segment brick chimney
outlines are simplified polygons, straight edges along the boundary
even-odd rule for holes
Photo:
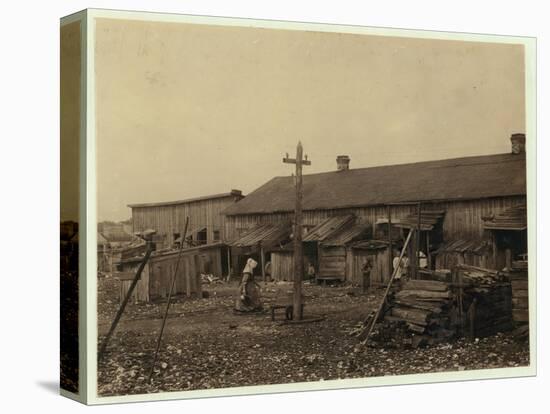
[[[526,138],[524,133],[514,133],[516,134],[512,134],[510,139],[511,141],[511,148],[512,154],[520,154],[525,153],[525,144]]]
[[[345,171],[349,170],[350,157],[346,155],[340,155],[336,157],[337,167],[337,171]]]

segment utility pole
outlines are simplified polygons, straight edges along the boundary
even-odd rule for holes
[[[302,165],[311,165],[311,161],[307,160],[307,155],[302,160],[303,148],[300,141],[297,146],[296,156],[295,160],[288,157],[288,152],[282,163],[296,164],[296,202],[295,207],[294,234],[294,285],[293,308],[293,320],[302,320],[302,288],[303,266],[302,239],[302,198],[303,194],[302,189]]]

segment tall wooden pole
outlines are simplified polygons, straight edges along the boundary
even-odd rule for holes
[[[311,164],[306,158],[302,160],[303,152],[303,148],[300,141],[297,146],[296,159],[291,159],[287,157],[282,159],[284,163],[292,163],[296,165],[296,184],[294,232],[294,277],[293,312],[293,319],[298,320],[302,320],[302,289],[303,267],[302,231],[302,166]]]

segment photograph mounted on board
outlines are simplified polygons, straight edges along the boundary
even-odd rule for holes
[[[528,120],[526,97],[534,82],[526,69],[526,45],[523,39],[308,24],[189,17],[102,11],[87,22],[93,45],[94,124],[97,214],[97,397],[106,397],[298,383],[320,389],[346,387],[340,380],[362,379],[352,386],[369,386],[381,377],[394,376],[398,385],[403,375],[418,374],[417,381],[426,382],[430,373],[449,374],[449,379],[509,376],[534,375],[532,306],[529,312],[534,274],[528,265],[533,220],[527,183],[536,141]]]

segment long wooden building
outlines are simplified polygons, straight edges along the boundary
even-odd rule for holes
[[[526,220],[517,225],[503,219],[503,225],[499,227],[491,224],[496,218],[506,216],[510,209],[526,204],[525,134],[512,134],[512,149],[510,153],[478,156],[358,169],[349,169],[349,157],[338,157],[338,169],[331,172],[303,175],[303,220],[306,229],[314,227],[334,216],[354,215],[356,225],[371,226],[372,239],[383,238],[380,234],[388,225],[388,219],[394,225],[402,228],[401,239],[408,229],[418,227],[417,218],[420,223],[421,237],[418,242],[427,255],[437,254],[437,249],[462,240],[486,242],[489,247],[485,250],[479,249],[485,255],[484,259],[475,258],[476,262],[495,269],[505,267],[507,258],[511,261],[527,253]],[[224,233],[228,240],[237,239],[261,225],[292,223],[295,200],[294,177],[276,177],[223,211],[226,217]],[[468,262],[470,256],[457,253],[456,262]],[[446,255],[452,254],[454,250],[442,249]],[[431,256],[430,267],[434,268],[436,261]],[[418,217],[419,202],[422,217]]]
[[[141,232],[150,228],[157,232],[156,236],[157,248],[172,247],[183,234],[186,217],[189,217],[187,236],[193,244],[200,245],[221,242],[226,239],[224,222],[225,218],[220,212],[240,200],[243,196],[240,190],[233,190],[226,193],[168,202],[133,204],[128,205],[132,211],[133,232]]]

